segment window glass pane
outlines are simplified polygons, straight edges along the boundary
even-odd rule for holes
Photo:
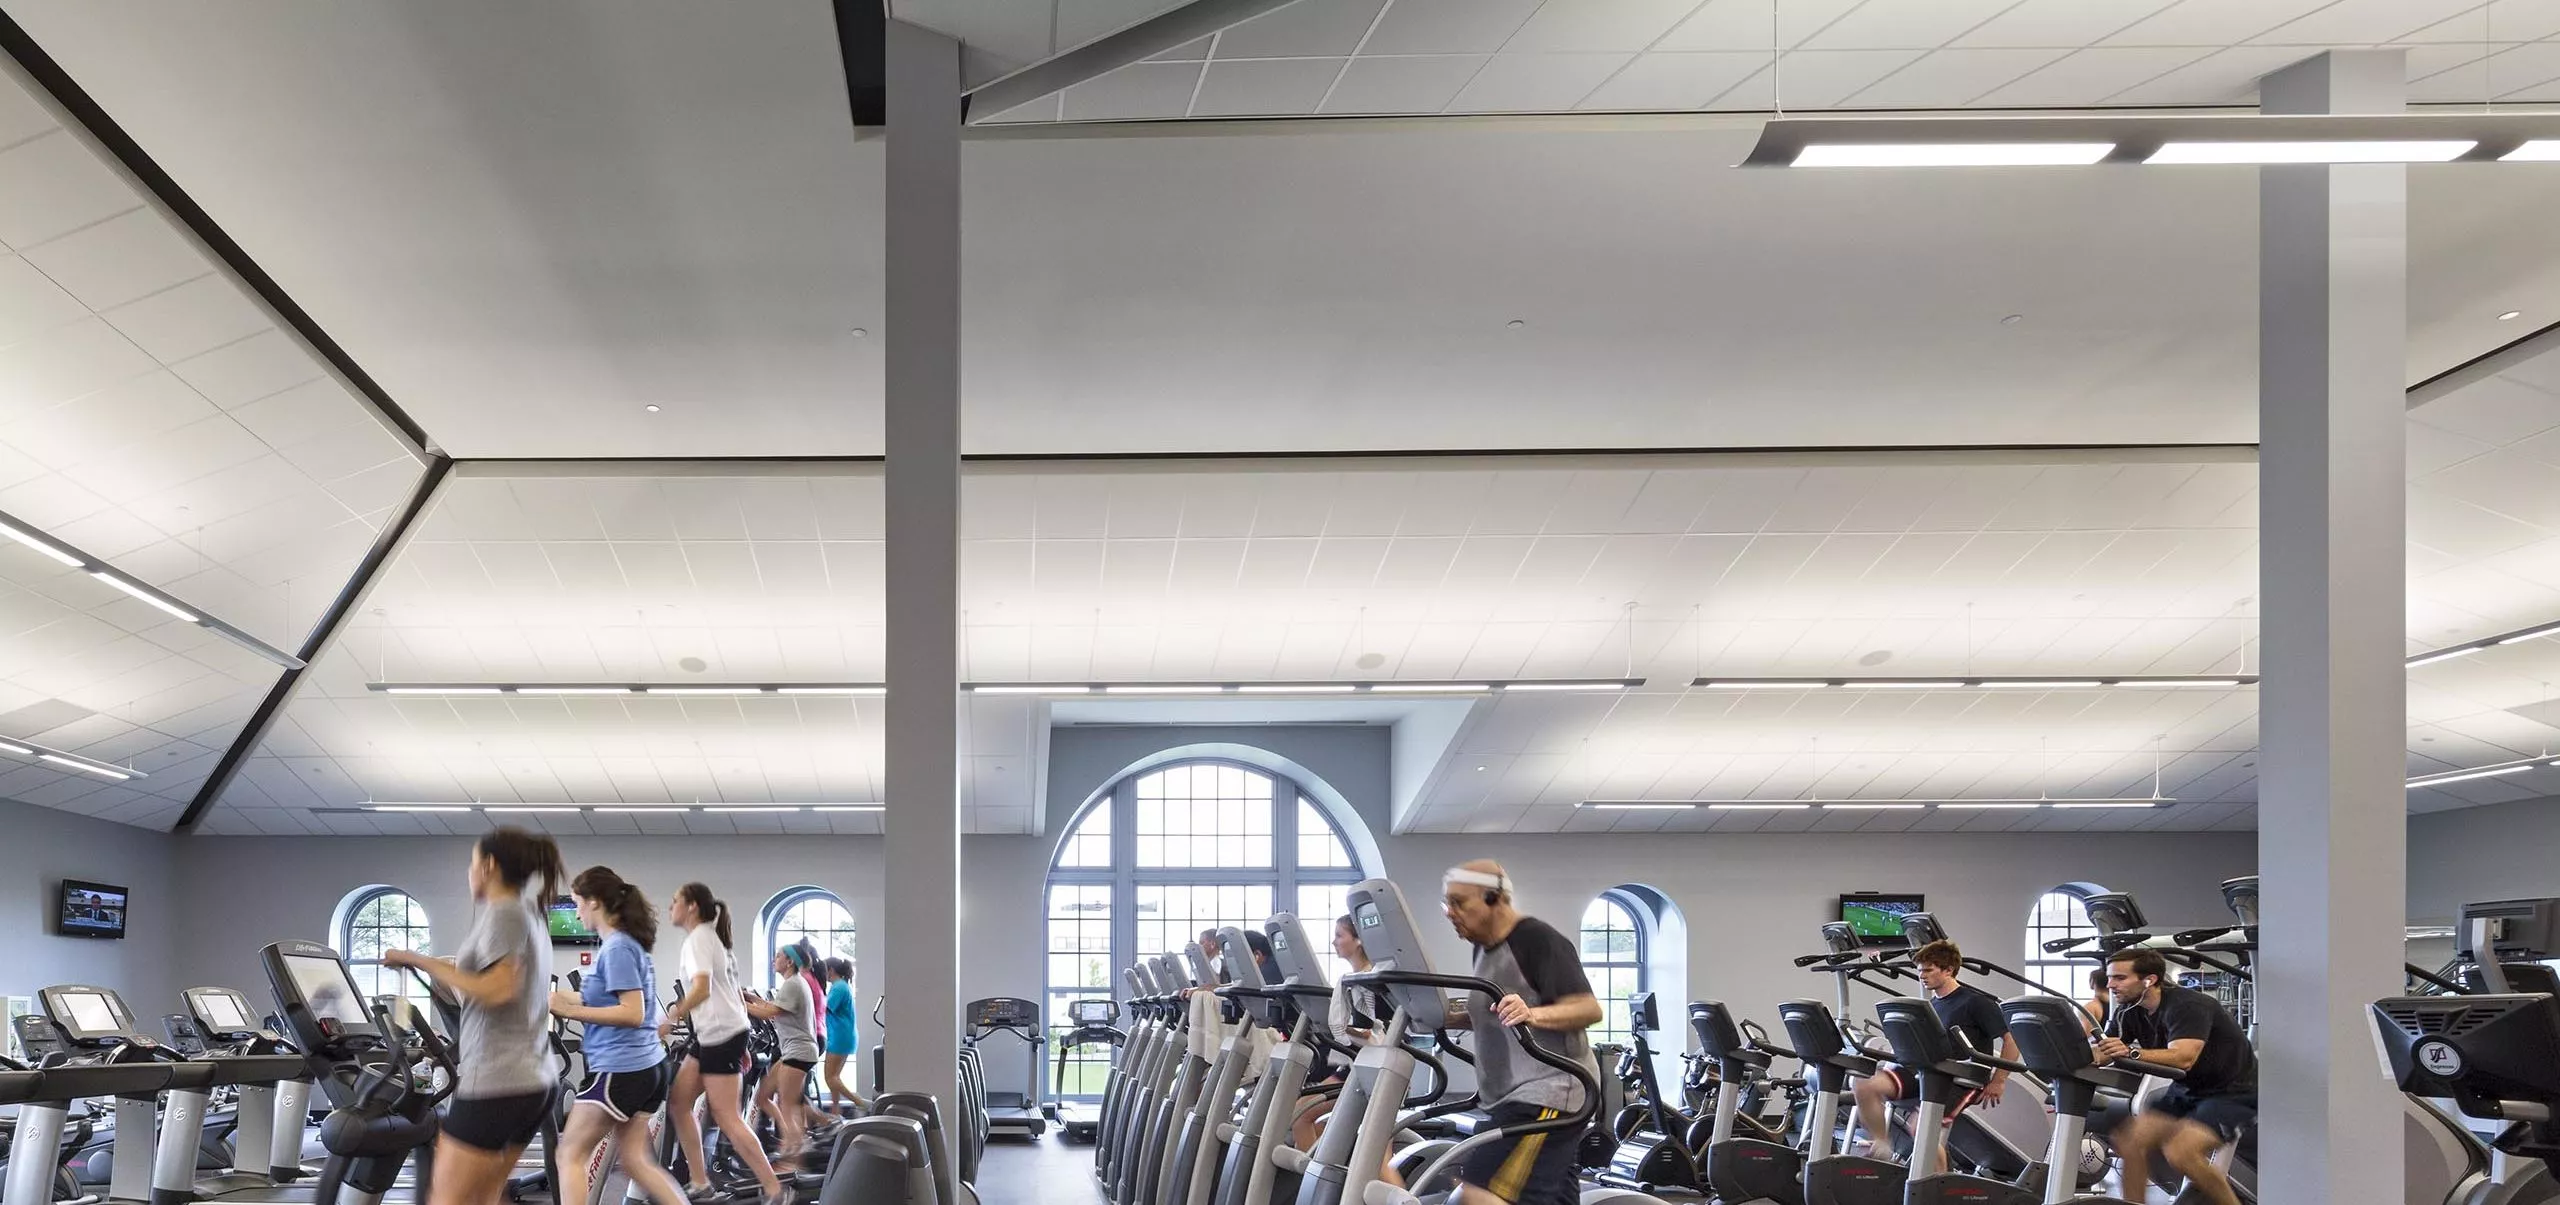
[[[1072,868],[1100,868],[1109,866],[1111,854],[1111,806],[1108,800],[1088,811],[1061,845],[1058,866]]]
[[[1198,867],[1255,868],[1272,866],[1271,779],[1257,772],[1227,765],[1182,765],[1142,776],[1135,817],[1139,867],[1153,868]]]
[[[1302,798],[1297,801],[1298,863],[1301,867],[1315,867],[1348,869],[1354,866],[1349,852],[1327,817],[1309,800]]]
[[[775,980],[770,965],[770,953],[805,939],[815,948],[819,958],[842,958],[856,965],[855,983],[858,992],[859,977],[855,951],[856,927],[850,910],[833,894],[814,890],[789,899],[767,931],[762,979],[769,989]]]
[[[1642,938],[1635,917],[1615,893],[1604,893],[1585,906],[1579,938],[1584,970],[1604,1008],[1603,1022],[1590,1034],[1594,1043],[1629,1043],[1632,1034],[1627,996],[1643,990]]]
[[[2046,952],[2046,943],[2065,938],[2088,938],[2097,935],[2080,895],[2058,889],[2042,895],[2031,910],[2024,936],[2025,974],[2049,988],[2075,999],[2087,999],[2091,994],[2087,980],[2096,963]]]
[[[425,986],[412,974],[378,965],[385,950],[402,949],[433,953],[426,911],[404,893],[385,889],[359,902],[351,912],[345,931],[339,935],[338,948],[346,957],[358,987],[369,996],[396,994],[419,1002],[429,998]]]

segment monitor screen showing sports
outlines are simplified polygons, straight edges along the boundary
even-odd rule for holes
[[[119,939],[125,935],[128,897],[124,887],[65,879],[61,885],[57,927],[62,936]]]
[[[600,935],[580,919],[575,898],[564,896],[551,903],[546,912],[549,935],[557,944],[600,944]]]
[[[297,991],[316,1018],[335,1021],[344,1026],[369,1026],[373,1023],[367,1013],[363,997],[349,976],[343,963],[333,958],[287,955],[283,960]]]
[[[66,1016],[68,1028],[81,1033],[112,1033],[121,1030],[123,1026],[106,995],[90,992],[61,993],[56,999]]]
[[[1839,920],[1847,924],[1864,945],[1897,945],[1904,940],[1903,916],[1925,910],[1925,896],[1917,893],[1851,893],[1840,896]]]
[[[253,1029],[253,1024],[240,1005],[239,998],[227,993],[211,992],[197,997],[205,1019],[216,1029],[225,1032],[238,1032]]]

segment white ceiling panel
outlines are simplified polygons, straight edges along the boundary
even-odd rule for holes
[[[1295,0],[1275,11],[1221,31],[1214,39],[1216,57],[1239,59],[1344,58],[1359,50],[1388,0]],[[1208,55],[1208,39],[1193,43],[1201,48],[1200,58]]]
[[[1365,54],[1489,54],[1501,49],[1541,6],[1540,0],[1395,0],[1380,16],[1361,47]],[[1606,3],[1589,7],[1616,7]]]
[[[1622,53],[1526,54],[1494,54],[1450,103],[1451,112],[1535,112],[1573,109],[1633,57]]]
[[[1327,114],[1420,114],[1442,112],[1483,66],[1488,55],[1431,55],[1397,56],[1367,55],[1350,60],[1326,97],[1320,111]]]

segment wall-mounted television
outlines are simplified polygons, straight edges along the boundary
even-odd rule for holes
[[[578,915],[576,899],[569,896],[560,896],[548,906],[546,914],[549,933],[555,944],[576,945],[595,945],[601,942],[601,935],[585,924]]]
[[[62,881],[57,910],[58,934],[69,937],[119,939],[125,936],[128,895],[125,887],[68,879]]]
[[[1904,940],[1902,918],[1907,914],[1926,911],[1925,896],[1919,893],[1858,892],[1841,894],[1837,920],[1847,923],[1863,945],[1877,946],[1901,944]]]

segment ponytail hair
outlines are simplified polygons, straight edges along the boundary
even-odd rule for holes
[[[678,890],[678,895],[691,905],[702,920],[713,925],[715,933],[724,948],[734,948],[730,915],[725,903],[717,898],[706,884],[697,881],[684,884]]]
[[[580,872],[572,882],[571,889],[577,896],[596,902],[610,915],[615,929],[631,937],[645,949],[655,948],[657,924],[653,906],[637,886],[623,879],[611,868],[599,865]]]
[[[539,878],[539,899],[546,905],[559,897],[561,883],[567,877],[559,849],[550,837],[512,826],[494,828],[479,838],[474,847],[476,854],[490,859],[507,889],[522,894],[530,882]]]

